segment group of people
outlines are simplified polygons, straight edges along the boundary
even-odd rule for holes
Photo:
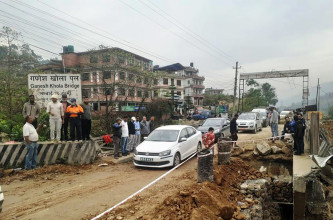
[[[112,139],[114,147],[114,158],[117,159],[122,156],[127,156],[131,152],[133,152],[136,148],[144,139],[146,137],[156,128],[155,119],[153,115],[148,122],[147,119],[144,115],[141,122],[139,117],[131,117],[129,122],[128,120],[129,118],[128,116],[124,116],[123,119],[117,118],[115,123],[112,125],[113,129],[113,137]],[[120,151],[121,149],[121,155]]]
[[[291,134],[294,140],[294,149],[295,155],[300,155],[304,153],[304,138],[306,126],[305,120],[303,117],[302,113],[295,113],[293,118],[292,119],[287,116],[285,119],[286,120],[284,126],[282,133],[282,137],[283,139],[286,134]]]
[[[69,141],[68,134],[68,123],[70,126],[70,137],[72,141],[90,140],[92,112],[92,108],[87,97],[85,97],[83,103],[80,105],[76,103],[76,99],[72,98],[70,104],[68,101],[67,94],[62,94],[62,99],[59,103],[57,95],[52,95],[51,102],[47,104],[46,112],[49,114],[50,140],[58,142],[62,140]],[[24,104],[22,114],[26,121],[25,125],[23,127],[23,137],[28,151],[26,156],[25,169],[32,169],[36,167],[37,159],[37,151],[38,131],[44,122],[40,120],[38,125],[38,119],[41,113],[41,108],[35,100],[34,95],[30,95],[28,102]]]

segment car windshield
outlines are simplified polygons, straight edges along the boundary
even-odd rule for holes
[[[255,119],[255,115],[253,114],[241,114],[238,119],[247,120],[254,120]]]
[[[177,140],[179,132],[178,130],[154,130],[148,137],[146,140],[147,141],[167,142],[173,142]]]
[[[216,127],[221,126],[223,119],[212,119],[210,120],[206,120],[202,126],[204,126],[209,127],[207,126]]]

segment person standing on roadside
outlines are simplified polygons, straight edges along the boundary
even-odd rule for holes
[[[119,156],[120,145],[122,133],[122,129],[121,122],[122,120],[119,118],[116,119],[116,123],[114,123],[112,127],[114,132],[112,138],[113,143],[114,147],[114,158],[117,159],[122,156],[120,154]]]
[[[37,130],[32,124],[35,118],[31,116],[27,116],[25,125],[23,127],[23,132],[24,142],[27,149],[27,152],[25,162],[25,168],[26,170],[35,169],[37,165],[37,150],[38,144],[37,146],[38,138],[38,133],[37,133],[40,128],[41,124],[38,125]]]
[[[297,144],[295,136],[296,127],[297,123],[298,117],[296,113],[294,113],[293,121],[290,123],[290,127],[293,139],[294,139],[294,146],[293,150],[296,151],[297,151]]]
[[[129,133],[127,121],[128,121],[128,116],[124,116],[123,122],[122,120],[121,123],[121,128],[122,132],[121,139],[121,147],[122,155],[125,156],[126,156],[130,153],[127,151],[128,139]]]
[[[52,95],[51,99],[53,100],[47,105],[47,112],[50,116],[49,122],[50,124],[50,135],[51,141],[54,141],[55,137],[55,130],[56,132],[56,139],[58,143],[61,139],[61,129],[62,125],[64,122],[64,116],[63,105],[59,102],[58,101],[58,96],[56,95]]]
[[[34,95],[30,95],[29,97],[29,101],[24,104],[22,113],[24,118],[26,119],[27,116],[31,116],[33,119],[32,125],[36,128],[37,128],[38,118],[40,116],[41,110],[39,104],[35,102],[35,98]]]
[[[237,139],[238,141],[238,137],[237,132],[238,134],[237,124],[238,114],[235,114],[233,118],[230,123],[230,130],[232,141],[234,141],[233,143],[233,147],[237,146],[236,145]]]
[[[80,116],[84,113],[82,108],[81,106],[76,104],[76,99],[72,97],[71,102],[72,103],[69,107],[68,105],[66,113],[67,114],[69,118],[70,128],[70,132],[71,140],[73,141],[78,140],[78,141],[82,140],[82,132]],[[76,133],[76,138],[75,136]]]
[[[141,131],[140,126],[140,119],[138,115],[136,118],[136,121],[134,122],[135,128],[135,144],[134,149],[136,149],[136,147],[140,144],[141,136],[140,129]]]
[[[61,133],[61,139],[67,141],[68,141],[68,124],[69,122],[68,115],[64,114],[64,123],[62,124]],[[67,100],[68,100],[67,95],[68,94],[62,94],[62,98],[61,103],[62,104],[64,113],[67,111],[67,107],[71,105],[70,104]]]
[[[271,107],[271,111],[272,111],[270,119],[270,123],[272,135],[272,139],[273,143],[276,139],[278,139],[279,134],[278,133],[278,122],[279,118],[278,120],[279,115],[278,112],[277,112],[275,107],[273,107],[275,106]]]
[[[285,122],[281,137],[281,140],[284,140],[285,138],[285,136],[286,134],[290,134],[291,132],[291,124],[290,119],[287,115],[285,118]]]
[[[153,116],[150,117],[149,125],[150,133],[155,130],[156,126],[155,121],[155,117]]]
[[[215,138],[214,129],[215,128],[211,127],[209,128],[207,133],[203,135],[202,139],[203,141],[203,143],[206,149],[210,149],[211,152],[214,156],[214,149],[213,147],[215,143]]]
[[[128,123],[129,137],[128,141],[127,150],[128,152],[132,152],[134,150],[135,146],[135,132],[136,134],[135,127],[135,117],[131,117],[130,121]]]
[[[150,125],[145,116],[143,116],[143,118],[140,124],[141,134],[141,141],[144,141],[144,137],[147,137],[150,133]]]
[[[90,105],[88,97],[84,97],[84,101],[82,105],[83,110],[84,112],[82,116],[82,139],[85,140],[90,140],[91,125],[92,113],[92,106]]]
[[[305,128],[306,128],[305,124],[305,120],[303,120],[303,117],[301,113],[298,114],[298,119],[296,125],[295,136],[295,140],[293,140],[297,142],[296,148],[297,147],[295,155],[300,155],[304,153],[304,140]]]

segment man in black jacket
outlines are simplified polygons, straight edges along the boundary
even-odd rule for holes
[[[285,122],[284,127],[282,133],[281,140],[284,140],[285,136],[285,134],[287,134],[291,133],[291,124],[290,119],[287,115],[287,117],[285,117]]]
[[[67,114],[64,114],[64,123],[62,124],[61,131],[61,139],[67,141],[68,141],[68,129],[69,119]],[[67,98],[67,94],[62,94],[62,98],[61,102],[63,106],[64,112],[65,113],[67,109],[67,107],[71,105],[67,100],[68,100]]]
[[[230,130],[232,141],[234,141],[236,142],[233,142],[233,148],[236,144],[237,139],[238,141],[238,137],[237,132],[238,134],[237,124],[238,114],[235,114],[233,118],[230,123]]]
[[[135,125],[134,123],[136,119],[135,117],[132,117],[130,121],[128,122],[129,138],[127,147],[127,151],[132,152],[134,150],[135,144],[135,132],[136,134]]]
[[[297,149],[296,151],[296,155],[300,155],[304,153],[304,137],[306,125],[305,124],[305,119],[304,121],[303,117],[301,113],[298,115],[298,119],[296,123],[295,138],[295,140],[293,140],[297,143],[296,145]]]
[[[113,133],[114,131],[112,138],[113,143],[114,147],[114,158],[117,159],[119,158],[120,142],[122,134],[121,127],[121,121],[123,121],[119,118],[117,118],[116,120],[116,124],[115,122],[112,127],[113,127]]]

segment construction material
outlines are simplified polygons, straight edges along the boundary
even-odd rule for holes
[[[198,182],[201,183],[205,181],[210,181],[211,183],[214,179],[213,168],[213,155],[210,150],[211,149],[205,149],[199,152],[198,153]]]
[[[232,140],[228,138],[219,138],[218,147],[218,163],[219,165],[224,164],[228,164],[230,161],[231,151],[233,144],[232,142],[225,142]]]

